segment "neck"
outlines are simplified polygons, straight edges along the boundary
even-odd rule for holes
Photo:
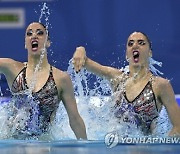
[[[32,55],[28,56],[28,63],[27,64],[29,69],[34,71],[36,68],[37,66],[39,70],[43,70],[45,68],[49,66],[48,59],[47,61],[47,56],[45,53],[44,56],[41,57],[41,55]]]
[[[141,66],[135,67],[131,66],[130,69],[130,76],[134,81],[143,80],[141,79],[145,78],[150,74],[151,74],[148,67],[145,67]]]

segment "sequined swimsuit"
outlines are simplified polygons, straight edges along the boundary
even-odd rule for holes
[[[34,127],[34,124],[30,123],[30,120],[32,120],[32,115],[30,115],[31,117],[29,121],[29,123],[27,127],[31,127],[25,129],[29,129],[33,130],[33,134],[35,135],[39,135],[47,131],[52,113],[58,108],[59,103],[58,96],[58,92],[53,76],[53,70],[51,65],[50,67],[50,71],[49,76],[44,86],[37,92],[32,92],[32,96],[33,102],[34,100],[36,104],[32,104],[32,106],[38,106],[38,111],[36,108],[36,114],[38,114],[37,118],[38,122],[38,128],[35,129],[38,129],[34,131],[32,127]],[[25,98],[27,101],[27,95],[25,95],[21,94],[29,89],[28,85],[27,87],[26,75],[26,71],[27,67],[25,64],[25,66],[20,72],[15,79],[12,85],[11,91],[14,96],[17,94],[19,100]],[[19,105],[20,107],[20,102]]]
[[[159,114],[156,102],[156,98],[153,91],[152,86],[152,76],[144,88],[140,93],[133,101],[129,101],[126,95],[125,87],[123,84],[122,88],[123,87],[120,93],[119,98],[116,102],[115,109],[116,107],[115,116],[122,119],[123,115],[126,111],[131,111],[128,113],[136,113],[132,115],[136,118],[135,119],[132,123],[136,123],[137,127],[141,129],[145,136],[151,134],[150,128],[152,121],[158,117],[159,115]],[[125,120],[128,121],[128,119]],[[131,120],[130,122],[132,122]]]

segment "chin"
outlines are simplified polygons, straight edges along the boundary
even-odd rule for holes
[[[139,60],[138,62],[131,61],[131,65],[140,65],[140,64]]]
[[[142,64],[138,62],[132,62],[131,65],[135,67],[140,67]]]
[[[30,55],[37,56],[38,56],[42,53],[39,51],[32,51],[31,50]]]

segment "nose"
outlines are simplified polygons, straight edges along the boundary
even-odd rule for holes
[[[38,38],[37,37],[37,33],[35,32],[33,32],[31,38],[32,39]]]
[[[32,37],[36,37],[37,34],[34,32],[33,31]]]
[[[137,41],[135,41],[132,48],[134,49],[138,49],[139,47],[139,45]]]

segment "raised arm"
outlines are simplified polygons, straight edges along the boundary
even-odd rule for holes
[[[161,78],[158,82],[159,82],[159,98],[160,100],[166,108],[170,119],[173,126],[172,130],[169,133],[170,136],[174,135],[178,135],[179,137],[180,133],[180,119],[179,121],[180,113],[180,108],[177,103],[175,99],[175,95],[171,85],[168,80],[164,79]]]
[[[63,75],[61,77],[61,97],[68,114],[69,118],[69,122],[71,127],[75,134],[77,139],[87,139],[85,125],[80,115],[79,114],[76,103],[76,100],[75,100],[73,88],[71,80],[68,74],[67,73],[63,73]]]
[[[0,73],[6,74],[8,68],[10,63],[12,63],[12,60],[8,58],[0,58]]]
[[[79,72],[80,71],[82,67],[84,67],[89,71],[99,76],[104,77],[109,80],[112,79],[117,76],[122,74],[123,73],[119,70],[115,68],[107,66],[104,66],[92,60],[86,56],[86,52],[84,47],[77,47],[75,53],[74,51],[73,60],[74,68],[76,72]]]
[[[1,73],[4,74],[8,82],[9,87],[11,88],[12,82],[13,82],[15,77],[23,67],[24,65],[23,63],[15,61],[15,60],[8,58],[0,58],[0,75]]]

